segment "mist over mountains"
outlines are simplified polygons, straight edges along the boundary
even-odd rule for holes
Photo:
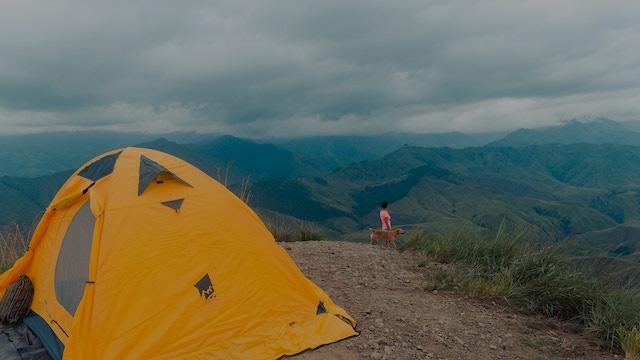
[[[163,140],[190,148],[194,152],[207,153],[225,160],[242,158],[241,163],[257,162],[251,158],[267,149],[271,151],[267,155],[288,156],[305,165],[309,173],[329,170],[355,162],[374,159],[393,151],[404,145],[435,147],[447,146],[458,148],[473,146],[482,146],[502,137],[504,133],[483,133],[473,134],[457,133],[415,134],[393,133],[386,135],[362,136],[325,136],[301,138],[285,138],[243,139],[228,135],[187,133],[171,133],[158,135],[141,133],[101,132],[68,132],[9,135],[0,135],[0,175],[35,177],[76,168],[95,156],[112,149],[133,145],[167,147],[164,151],[169,151],[171,144],[162,145]],[[279,175],[285,178],[291,174],[306,175],[295,172]]]
[[[149,143],[162,139],[189,147],[198,152],[198,146],[202,152],[217,153],[222,160],[241,156],[250,160],[253,152],[259,149],[255,145],[269,145],[280,150],[291,152],[289,156],[306,169],[285,173],[280,177],[313,175],[349,165],[354,162],[373,160],[404,146],[467,148],[489,145],[515,147],[532,145],[590,143],[595,144],[615,144],[640,146],[640,121],[617,122],[609,119],[598,119],[593,121],[569,120],[562,125],[532,129],[522,129],[509,133],[492,132],[484,133],[463,133],[457,132],[424,134],[392,133],[381,135],[352,135],[287,138],[242,139],[228,135],[214,134],[202,134],[190,132],[160,134],[130,133],[100,131],[44,133],[0,136],[0,175],[28,177],[35,177],[76,168],[93,157],[111,149]]]

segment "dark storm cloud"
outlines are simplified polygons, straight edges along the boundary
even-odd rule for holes
[[[640,3],[628,1],[344,1],[273,1],[165,2],[161,1],[83,2],[5,2],[0,13],[0,132],[14,132],[53,129],[98,128],[157,131],[188,129],[229,132],[245,135],[293,135],[388,131],[494,130],[546,124],[573,117],[606,116],[623,119],[640,118]]]

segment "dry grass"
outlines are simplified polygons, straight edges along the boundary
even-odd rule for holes
[[[1,228],[0,229],[0,272],[3,272],[12,266],[17,259],[24,253],[28,245],[29,237],[25,236],[19,225],[14,223]]]
[[[215,177],[217,181],[236,194],[244,203],[248,205],[252,194],[251,190],[252,186],[251,176],[248,175],[241,178],[241,181],[238,188],[234,190],[235,186],[232,186],[231,182],[230,182],[232,178],[231,174],[234,163],[234,161],[228,161],[224,167],[217,165],[216,170]]]
[[[626,360],[640,360],[640,328],[639,326],[631,328],[622,328],[618,329],[618,335],[621,344],[626,354]]]

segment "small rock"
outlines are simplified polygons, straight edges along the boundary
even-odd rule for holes
[[[422,346],[418,345],[416,347],[417,350],[421,351],[425,350],[424,349]]]
[[[374,352],[370,354],[370,358],[372,359],[379,360],[383,358],[382,354],[381,354],[377,352]]]
[[[384,322],[381,318],[377,318],[375,321],[375,325],[378,327],[384,327]]]
[[[491,345],[489,346],[491,350],[497,350],[497,347],[495,345]]]
[[[438,290],[434,290],[431,292],[435,295],[439,294],[438,293]]]

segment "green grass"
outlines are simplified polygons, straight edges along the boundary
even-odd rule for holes
[[[640,327],[636,326],[637,327],[627,328],[622,327],[618,329],[617,334],[623,349],[625,351],[627,360],[640,360]]]
[[[612,350],[622,347],[619,329],[640,326],[640,295],[636,290],[617,287],[608,282],[586,275],[573,266],[570,261],[553,248],[534,249],[524,245],[521,241],[524,231],[509,235],[501,225],[496,237],[485,240],[473,234],[462,233],[445,236],[427,236],[421,229],[417,229],[406,242],[404,247],[422,250],[428,258],[441,264],[427,273],[434,288],[441,288],[465,293],[476,297],[502,300],[520,311],[530,314],[539,314],[570,322],[599,339],[602,346]]]
[[[325,236],[321,229],[309,223],[303,223],[298,225],[294,225],[281,223],[279,224],[270,224],[268,227],[275,239],[279,242],[315,241],[325,240]]]
[[[411,235],[399,248],[400,251],[404,251],[413,248],[417,248],[423,246],[426,240],[425,234],[423,228],[419,225]]]
[[[621,328],[628,329],[640,326],[640,295],[637,290],[624,288],[618,289],[614,288],[602,295],[602,296],[591,309],[586,320],[589,330],[597,335],[604,343],[609,348],[616,347],[619,340],[619,331]]]

